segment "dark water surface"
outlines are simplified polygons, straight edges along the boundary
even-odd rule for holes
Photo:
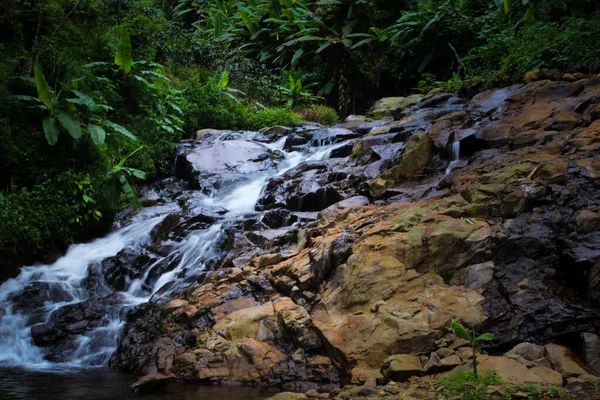
[[[262,400],[269,397],[278,392],[278,389],[266,388],[235,387],[223,386],[202,386],[190,384],[171,384],[155,393],[145,394],[134,394],[128,392],[128,388],[138,377],[106,369],[94,369],[75,372],[60,372],[34,371],[15,368],[13,369],[0,369],[0,399],[13,399],[68,400],[72,399],[105,400],[111,399],[126,400],[164,400],[169,399],[176,400]]]

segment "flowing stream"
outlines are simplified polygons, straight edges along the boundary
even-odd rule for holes
[[[460,141],[455,138],[455,139],[452,144],[451,155],[451,160],[446,170],[445,175],[449,175],[454,167],[460,159]]]
[[[202,205],[209,207],[219,206],[227,210],[223,218],[205,229],[193,230],[180,242],[174,244],[168,255],[159,258],[139,277],[128,282],[123,290],[117,293],[102,282],[102,274],[93,275],[91,267],[129,247],[135,248],[149,244],[151,231],[175,208],[169,204],[142,209],[124,226],[103,237],[88,243],[72,245],[65,254],[51,265],[36,265],[24,267],[18,277],[9,280],[0,286],[0,367],[18,368],[41,373],[61,371],[80,371],[87,368],[105,366],[116,349],[128,310],[155,297],[180,289],[206,269],[218,254],[217,244],[221,237],[224,222],[244,220],[245,214],[254,213],[255,206],[270,177],[280,175],[304,161],[326,159],[334,149],[346,143],[330,144],[308,148],[302,152],[284,152],[285,137],[277,142],[265,145],[273,151],[281,151],[286,157],[279,162],[276,171],[249,174],[246,180],[218,191],[211,196],[202,200]],[[116,300],[102,310],[103,316],[99,324],[72,339],[60,355],[48,355],[43,348],[37,347],[33,342],[32,331],[36,326],[48,323],[54,313],[66,306],[72,306],[89,300],[96,296],[108,296]],[[179,259],[175,267],[161,274],[154,271],[163,261]],[[36,294],[30,298],[43,298],[43,302],[29,300],[29,294]],[[88,287],[101,288],[92,292]]]

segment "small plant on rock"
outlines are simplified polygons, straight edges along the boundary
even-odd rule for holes
[[[531,398],[539,398],[541,395],[542,391],[540,386],[536,384],[527,384],[523,387],[528,394]]]
[[[568,392],[564,389],[560,387],[554,386],[550,386],[547,391],[547,396],[550,398],[563,398],[567,396]]]
[[[471,344],[473,355],[473,372],[475,380],[478,380],[477,364],[476,347],[478,342],[483,341],[490,341],[494,340],[494,335],[490,333],[484,333],[478,336],[476,336],[474,329],[470,335],[464,326],[458,322],[453,320],[452,323],[452,328],[455,334],[460,338],[469,341]]]
[[[477,378],[472,371],[455,374],[443,377],[438,381],[442,388],[442,393],[445,397],[450,398],[459,397],[464,400],[485,400],[489,386],[495,386],[503,384],[503,382],[494,371],[487,371]]]

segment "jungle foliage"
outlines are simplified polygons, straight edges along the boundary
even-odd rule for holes
[[[376,97],[401,94],[441,86],[451,91],[480,89],[518,80],[526,72],[542,68],[557,68],[564,72],[597,72],[600,65],[600,3],[592,0],[129,0],[5,0],[0,3],[0,181],[0,250],[35,256],[97,234],[111,224],[113,214],[124,206],[137,206],[137,187],[143,182],[169,173],[175,143],[202,128],[257,129],[270,125],[293,125],[303,119],[327,123],[337,122],[340,116],[364,111]]]

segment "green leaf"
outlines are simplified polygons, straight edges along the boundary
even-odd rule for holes
[[[105,62],[93,62],[83,65],[83,68],[93,68],[99,66],[108,66],[109,63]]]
[[[82,134],[80,122],[75,116],[69,113],[65,112],[61,110],[56,110],[56,116],[61,124],[67,131],[69,135],[75,139],[79,139]]]
[[[102,120],[101,122],[100,120],[100,125],[110,128],[119,133],[133,140],[137,140],[137,137],[134,135],[128,130],[122,126],[108,120]]]
[[[41,101],[40,99],[35,97],[23,95],[14,95],[9,97],[15,100],[28,101],[30,101],[40,103]]]
[[[183,112],[181,108],[176,104],[172,102],[168,102],[168,106],[169,105],[176,111],[181,115],[183,115]]]
[[[489,333],[485,333],[475,338],[475,341],[481,341],[479,340],[488,341],[493,341],[495,337],[493,334]]]
[[[123,191],[129,200],[131,204],[137,204],[138,200],[137,196],[134,191],[132,187],[124,174],[120,174],[118,178],[121,185],[121,187]]]
[[[42,102],[51,112],[53,111],[52,96],[49,90],[41,65],[37,59],[34,65],[34,72],[36,88],[38,93],[38,97]]]
[[[331,41],[327,41],[319,47],[316,51],[317,54],[322,52],[324,50],[329,47],[333,44]]]
[[[452,328],[455,334],[460,338],[465,340],[472,341],[472,338],[467,331],[463,325],[458,322],[453,320],[452,323]]]
[[[221,89],[225,89],[227,87],[228,83],[228,79],[229,75],[228,71],[224,70],[221,75],[218,83],[218,87]]]
[[[54,145],[57,143],[59,132],[59,130],[56,124],[56,119],[53,117],[44,120],[42,124],[46,139],[49,145]]]
[[[121,29],[117,46],[117,51],[115,57],[115,64],[122,70],[127,74],[131,71],[131,68],[133,63],[132,54],[132,50],[129,32],[125,29]]]
[[[131,168],[129,169],[133,175],[139,179],[146,180],[147,178],[147,174],[143,171],[136,169]]]
[[[304,54],[304,50],[301,48],[295,52],[293,56],[292,61],[291,63],[293,64]]]
[[[174,129],[171,127],[167,125],[164,124],[160,126],[162,127],[162,128],[168,132],[172,134],[174,133]]]
[[[87,127],[93,142],[97,145],[101,145],[105,142],[106,134],[105,130],[102,127],[97,125],[89,124]]]
[[[169,82],[170,80],[168,77],[155,71],[149,70],[145,70],[140,72],[144,75],[148,75],[153,76],[159,79],[165,80],[165,81]]]

